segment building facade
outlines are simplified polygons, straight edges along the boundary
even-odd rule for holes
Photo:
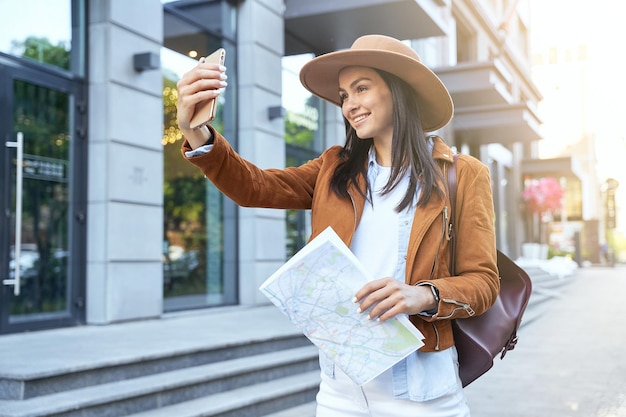
[[[541,95],[529,77],[528,6],[524,0],[309,1],[305,0],[38,0],[41,22],[29,15],[25,1],[0,2],[0,15],[14,17],[0,36],[0,129],[6,145],[0,148],[2,164],[0,238],[0,334],[83,324],[105,324],[150,318],[178,312],[226,306],[250,306],[268,303],[258,290],[259,285],[308,240],[307,212],[238,208],[180,156],[181,137],[175,123],[176,81],[202,56],[224,46],[230,85],[220,98],[215,123],[242,156],[262,167],[284,167],[308,161],[330,145],[343,143],[344,127],[340,111],[305,92],[298,80],[298,69],[314,55],[349,47],[356,37],[370,33],[386,34],[408,41],[448,87],[455,103],[454,121],[437,133],[460,151],[475,155],[492,169],[498,248],[516,258],[525,239],[520,200],[524,174],[523,161],[534,156],[540,120],[536,108]]]

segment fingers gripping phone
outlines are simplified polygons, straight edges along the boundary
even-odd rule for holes
[[[197,129],[205,125],[214,120],[216,114],[217,98],[213,98],[196,104],[194,112],[190,123],[191,129]],[[210,63],[215,63],[220,65],[224,65],[225,55],[225,48],[220,48],[205,58],[205,62]]]

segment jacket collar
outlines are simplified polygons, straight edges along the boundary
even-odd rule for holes
[[[433,157],[436,161],[445,161],[449,163],[453,163],[453,157],[454,153],[452,149],[444,142],[442,138],[436,135],[430,136],[434,142]]]

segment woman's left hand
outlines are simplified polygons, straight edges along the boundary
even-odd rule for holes
[[[412,315],[435,308],[437,304],[430,286],[426,285],[411,286],[390,277],[387,277],[369,282],[359,290],[355,296],[355,302],[360,303],[360,311],[365,312],[371,309],[368,314],[370,319],[377,319],[381,321],[387,320],[399,314],[403,314]]]

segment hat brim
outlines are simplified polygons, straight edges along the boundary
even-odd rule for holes
[[[430,132],[439,129],[449,123],[453,115],[453,103],[448,91],[436,74],[420,62],[403,54],[377,49],[360,49],[333,52],[319,56],[306,63],[300,71],[300,80],[304,87],[315,95],[324,99],[336,105],[341,106],[338,81],[341,70],[350,66],[362,66],[374,68],[388,72],[397,76],[409,84],[417,93],[423,131]]]

